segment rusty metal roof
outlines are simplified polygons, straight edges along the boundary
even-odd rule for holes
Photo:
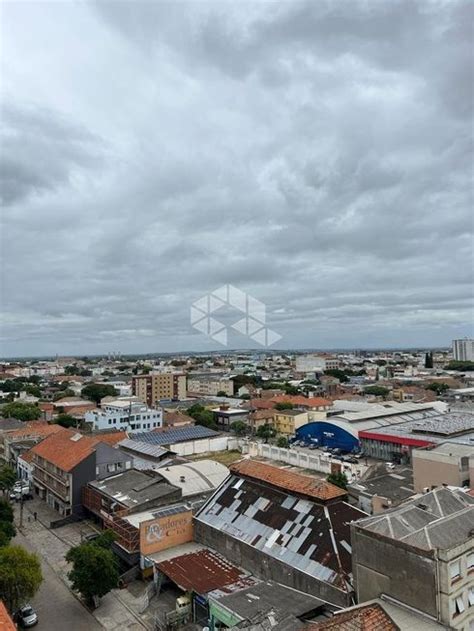
[[[204,549],[196,552],[187,554],[157,563],[157,568],[175,583],[183,590],[204,594],[216,589],[222,589],[227,586],[239,584],[241,588],[255,584],[256,580],[242,570],[232,564],[219,554],[208,549]]]
[[[278,467],[250,459],[245,459],[231,465],[230,468],[233,473],[257,480],[264,481],[269,484],[278,488],[314,499],[322,501],[346,497],[348,492],[326,481],[298,473],[285,468]]]
[[[256,481],[231,475],[195,517],[196,521],[215,529],[234,539],[318,579],[335,585],[346,590],[350,590],[351,565],[350,522],[365,517],[365,513],[341,500],[325,505],[274,488],[261,481]]]

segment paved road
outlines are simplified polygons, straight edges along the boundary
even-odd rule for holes
[[[38,612],[39,622],[35,628],[39,631],[98,631],[103,628],[95,619],[71,593],[65,585],[46,562],[42,559],[43,584],[31,603]],[[35,553],[35,550],[27,538],[18,532],[14,542],[22,545],[30,551]]]

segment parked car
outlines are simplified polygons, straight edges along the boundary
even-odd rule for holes
[[[310,444],[309,447],[309,449],[313,450],[317,449],[317,445],[315,444]]]
[[[25,605],[16,613],[15,617],[15,621],[23,628],[29,628],[35,626],[38,622],[38,616],[36,612],[31,605]]]

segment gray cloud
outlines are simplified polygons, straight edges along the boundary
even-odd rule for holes
[[[2,354],[105,352],[113,348],[126,352],[215,347],[189,325],[189,305],[203,293],[230,282],[267,303],[270,325],[283,335],[282,345],[306,347],[449,343],[451,337],[472,331],[472,2],[336,2],[231,5],[226,3],[64,3],[7,5],[4,9],[4,93],[2,101],[2,198],[4,202],[2,252]],[[243,337],[234,343],[248,346]]]

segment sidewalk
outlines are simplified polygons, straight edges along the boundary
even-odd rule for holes
[[[61,580],[70,588],[70,584],[67,578],[67,574],[70,568],[64,557],[71,546],[78,545],[86,535],[97,531],[88,521],[73,523],[53,530],[49,529],[50,522],[58,519],[58,515],[43,502],[37,498],[24,503],[23,514],[23,526],[21,531],[37,554],[47,563]],[[140,611],[143,607],[143,593],[136,597],[127,590],[116,589],[112,591],[103,598],[99,607],[92,613],[101,626],[108,631],[143,631],[143,629],[153,630],[153,622],[149,615],[140,616]],[[19,529],[20,507],[15,505],[15,522]],[[37,521],[33,516],[33,512],[37,512]]]

